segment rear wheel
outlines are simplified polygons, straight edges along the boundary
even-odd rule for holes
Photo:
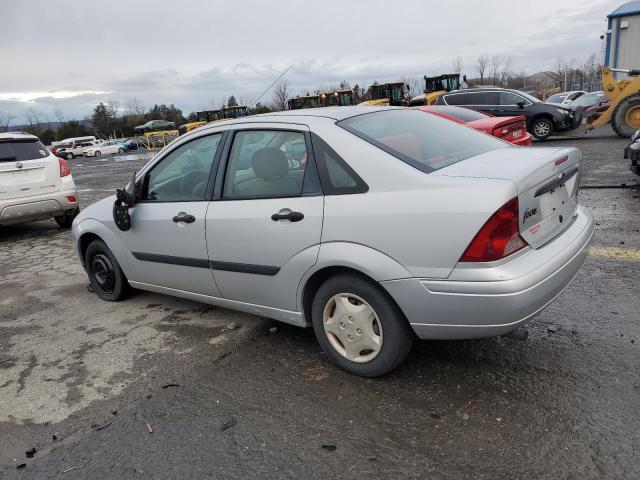
[[[74,157],[75,156],[71,153],[67,153],[65,156],[66,159],[69,160],[73,159]]]
[[[331,361],[351,373],[367,377],[374,377],[386,374],[400,364],[410,352],[414,339],[414,334],[402,313],[385,291],[374,283],[355,275],[345,274],[330,278],[316,292],[312,306],[312,323],[317,340]]]
[[[118,153],[122,154],[125,151],[124,148],[119,148],[118,151]]]
[[[101,299],[114,302],[124,299],[129,292],[130,286],[115,257],[103,241],[99,240],[94,240],[88,245],[85,255],[85,268],[87,272],[92,289]]]
[[[620,136],[628,138],[632,136],[636,131],[640,129],[640,93],[631,95],[622,100],[615,109],[612,115],[612,127],[616,133]]]
[[[80,210],[78,209],[74,210],[71,214],[67,214],[59,216],[54,217],[55,220],[61,228],[70,228],[72,225],[73,221],[77,215],[78,215]]]
[[[553,132],[553,124],[550,119],[544,118],[536,118],[533,122],[531,128],[531,132],[536,139],[540,140],[544,140],[548,138]]]

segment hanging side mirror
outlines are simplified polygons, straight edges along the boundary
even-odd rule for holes
[[[113,208],[113,218],[116,225],[120,230],[125,231],[129,230],[131,227],[131,219],[129,213],[129,208],[133,207],[137,202],[138,198],[136,187],[136,172],[134,172],[130,181],[123,189],[116,189],[116,199]]]

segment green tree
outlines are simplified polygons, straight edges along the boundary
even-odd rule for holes
[[[80,122],[76,120],[70,120],[59,125],[56,134],[56,139],[61,140],[63,139],[88,135],[91,133],[90,129],[85,124]]]
[[[228,100],[227,102],[227,106],[231,107],[232,106],[237,106],[238,104],[236,99],[234,95],[231,95]]]
[[[268,113],[272,111],[269,107],[258,102],[252,107],[248,108],[248,115],[253,115],[265,113]]]
[[[114,130],[115,116],[114,111],[102,102],[95,107],[91,118],[91,122],[96,133],[101,136],[107,136]]]
[[[164,104],[156,104],[149,110],[145,116],[145,120],[155,120],[160,119],[169,121],[173,122],[178,126],[183,125],[186,121],[182,113],[182,111],[173,104],[168,105]]]

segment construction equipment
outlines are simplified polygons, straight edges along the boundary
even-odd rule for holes
[[[222,107],[222,115],[224,119],[232,119],[239,118],[247,116],[248,112],[248,107],[244,105],[236,105],[232,106]]]
[[[425,84],[425,88],[423,93],[411,99],[409,103],[410,106],[431,105],[435,104],[439,97],[443,94],[453,90],[458,90],[460,87],[460,74],[444,74],[438,76],[430,77],[424,76]]]
[[[614,131],[620,136],[625,137],[631,137],[640,127],[640,69],[621,69],[605,67],[602,70],[602,83],[605,94],[611,101],[610,106],[596,119],[592,122],[586,124],[587,131],[595,128],[606,124],[610,122]],[[627,74],[630,78],[618,80],[614,78],[613,72],[618,72]]]
[[[291,110],[312,108],[323,107],[322,102],[321,95],[306,95],[304,96],[299,96],[288,100],[288,109]]]
[[[323,106],[348,106],[354,104],[354,100],[353,91],[350,89],[335,90],[337,91],[323,93],[321,96],[321,99]]]
[[[188,132],[206,124],[214,121],[218,121],[223,119],[222,112],[221,110],[210,110],[208,111],[204,111],[196,112],[197,121],[191,122],[185,124],[180,126],[178,130],[180,136]]]
[[[322,107],[331,106],[344,106],[353,105],[354,103],[353,91],[350,89],[343,89],[330,92],[326,92],[321,94],[300,96],[288,100],[288,109],[291,110]]]
[[[399,81],[401,82],[390,82],[382,84],[375,83],[369,87],[367,94],[369,99],[359,104],[361,106],[367,105],[372,106],[384,106],[388,105],[397,106],[407,106],[408,102],[406,98],[406,94],[410,87],[405,82]]]

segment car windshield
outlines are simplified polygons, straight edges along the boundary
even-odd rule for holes
[[[541,100],[525,92],[519,91],[518,90],[518,95],[519,95],[525,98],[531,102],[534,103],[541,103]]]
[[[603,95],[594,93],[588,93],[590,94],[585,94],[581,96],[572,102],[572,106],[584,106],[586,107],[594,105],[598,102]]]
[[[437,170],[474,156],[499,148],[511,148],[509,144],[459,124],[434,115],[425,115],[423,111],[398,109],[382,111],[360,115],[340,121],[338,125],[401,160],[427,173]]]

